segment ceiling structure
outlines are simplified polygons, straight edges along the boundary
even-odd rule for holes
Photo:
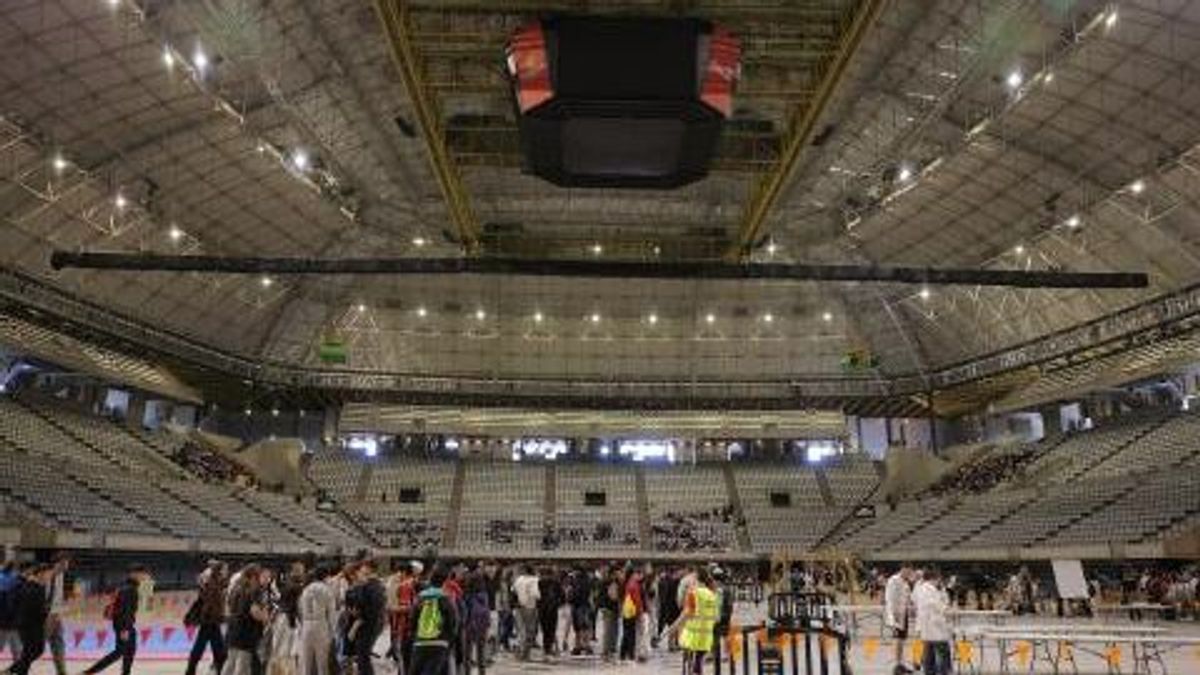
[[[925,377],[953,365],[1055,333],[1200,282],[1200,5],[1182,0],[935,0],[920,2],[718,0],[582,2],[519,0],[384,0],[378,9],[358,0],[10,0],[0,11],[0,265],[104,309],[249,359],[322,369],[317,346],[331,336],[348,342],[350,371],[489,379],[719,382],[838,377],[847,350],[869,348],[881,362],[866,378]],[[512,107],[502,73],[504,39],[516,25],[550,11],[701,16],[725,23],[742,38],[746,57],[731,119],[710,178],[675,191],[561,189],[520,173]],[[502,255],[619,260],[729,260],[1096,271],[1147,271],[1152,284],[1145,290],[1045,290],[720,280],[590,280],[522,277],[274,277],[50,270],[47,259],[52,249],[187,254],[326,257]]]

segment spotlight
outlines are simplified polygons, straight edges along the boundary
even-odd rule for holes
[[[1067,227],[1074,229],[1081,225],[1081,220],[1080,216],[1076,215],[1072,215],[1066,222]]]
[[[309,165],[309,155],[302,149],[296,149],[292,157],[292,162],[295,168],[300,171],[306,171]]]
[[[128,205],[128,201],[122,194],[118,193],[114,199],[114,203],[117,209],[124,209]]]
[[[931,297],[931,293],[930,288],[924,287],[920,289],[918,294],[921,300],[927,300]]]
[[[66,169],[69,165],[69,162],[60,154],[54,156],[51,162],[52,166],[55,171],[60,173]]]
[[[1019,70],[1014,70],[1006,77],[1006,83],[1009,88],[1014,90],[1019,88],[1023,82],[1023,76]]]
[[[900,182],[906,182],[912,178],[912,168],[906,165],[900,168],[897,177]]]
[[[205,73],[209,65],[209,60],[202,48],[197,47],[193,55],[192,62],[195,69],[201,74]]]

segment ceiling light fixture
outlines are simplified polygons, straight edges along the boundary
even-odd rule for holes
[[[300,171],[306,171],[309,165],[309,158],[307,152],[302,149],[298,149],[294,151],[292,158],[292,162],[295,168]]]
[[[60,154],[56,154],[51,161],[52,166],[55,171],[60,173],[66,169],[69,165],[69,162]]]
[[[1131,183],[1129,187],[1130,192],[1136,195],[1140,194],[1144,191],[1146,186],[1144,180],[1139,179]]]
[[[593,255],[598,256],[603,253],[603,249],[602,244],[596,243],[591,246],[591,251]]]
[[[708,313],[705,317],[705,322],[709,324],[713,324],[716,319],[715,315],[712,313]]]
[[[365,304],[363,303],[359,303],[356,308],[359,313],[363,313],[365,312],[367,308]]]
[[[764,322],[768,323],[772,323],[774,320],[774,316],[770,313],[765,313],[762,318]]]
[[[422,306],[417,308],[417,313],[418,317],[423,318],[427,317],[427,312],[426,307]]]
[[[114,199],[114,203],[117,209],[124,209],[128,205],[128,201],[122,194],[118,193]]]
[[[424,237],[417,237],[413,238],[412,242],[414,246],[418,247],[422,247],[426,245],[427,241]]]
[[[912,177],[912,170],[910,166],[905,165],[900,168],[898,172],[897,177],[900,182],[905,182],[909,181]]]
[[[1018,89],[1023,83],[1023,76],[1019,70],[1014,70],[1007,76],[1006,81],[1007,86],[1011,89],[1014,90]]]
[[[918,294],[921,300],[927,300],[931,298],[931,293],[930,288],[924,287],[920,289]]]
[[[601,315],[598,313],[593,313],[590,317],[591,323],[596,324],[601,321]]]
[[[648,323],[652,325],[657,324],[658,320],[658,315],[655,313],[651,313],[647,318]]]
[[[486,314],[485,310],[481,309],[477,309],[475,313],[475,318],[480,321],[486,319]]]
[[[1067,219],[1065,223],[1067,227],[1072,229],[1077,228],[1081,225],[1081,217],[1077,215],[1073,215]]]
[[[833,314],[827,311],[822,314],[822,320],[827,323],[833,321]]]
[[[542,323],[544,319],[544,314],[540,311],[534,312],[533,318],[536,323]]]
[[[176,225],[172,225],[169,230],[168,235],[171,240],[177,242],[181,240],[184,234],[182,230]]]
[[[1024,246],[1019,243],[1014,249],[1015,254],[1019,255],[1023,255],[1026,250]]]
[[[198,73],[203,74],[207,71],[209,64],[209,60],[206,54],[201,47],[198,46],[193,55],[192,62],[194,67]]]
[[[163,62],[165,66],[169,69],[173,69],[175,65],[175,57],[170,47],[164,47],[163,56]]]
[[[766,250],[769,255],[773,255],[777,253],[778,248],[777,244],[772,240],[767,244]]]
[[[271,287],[274,282],[272,278],[268,276],[264,276],[260,279],[260,283],[263,288],[267,288]]]
[[[1118,11],[1114,6],[1110,11],[1105,19],[1105,27],[1109,29],[1113,28],[1116,24],[1118,20]]]

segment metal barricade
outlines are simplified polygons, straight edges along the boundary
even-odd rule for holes
[[[832,610],[833,598],[817,593],[771,594],[768,600],[768,620],[766,624],[742,627],[740,633],[742,647],[739,661],[732,648],[728,657],[729,675],[853,675],[849,661],[850,641],[847,632],[840,627]]]

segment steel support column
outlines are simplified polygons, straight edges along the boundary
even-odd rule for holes
[[[779,199],[796,168],[803,149],[808,143],[821,116],[861,42],[882,12],[888,0],[861,0],[848,27],[841,37],[840,43],[825,71],[811,101],[795,111],[789,122],[780,160],[760,181],[746,210],[733,248],[727,254],[726,258],[735,260],[744,258],[760,235],[770,211]]]
[[[477,251],[480,228],[458,169],[449,153],[436,101],[427,87],[409,29],[407,0],[376,0],[375,5],[379,19],[389,40],[389,44],[395,65],[405,85],[428,150],[433,170],[451,217],[456,225],[461,243],[468,254]]]

